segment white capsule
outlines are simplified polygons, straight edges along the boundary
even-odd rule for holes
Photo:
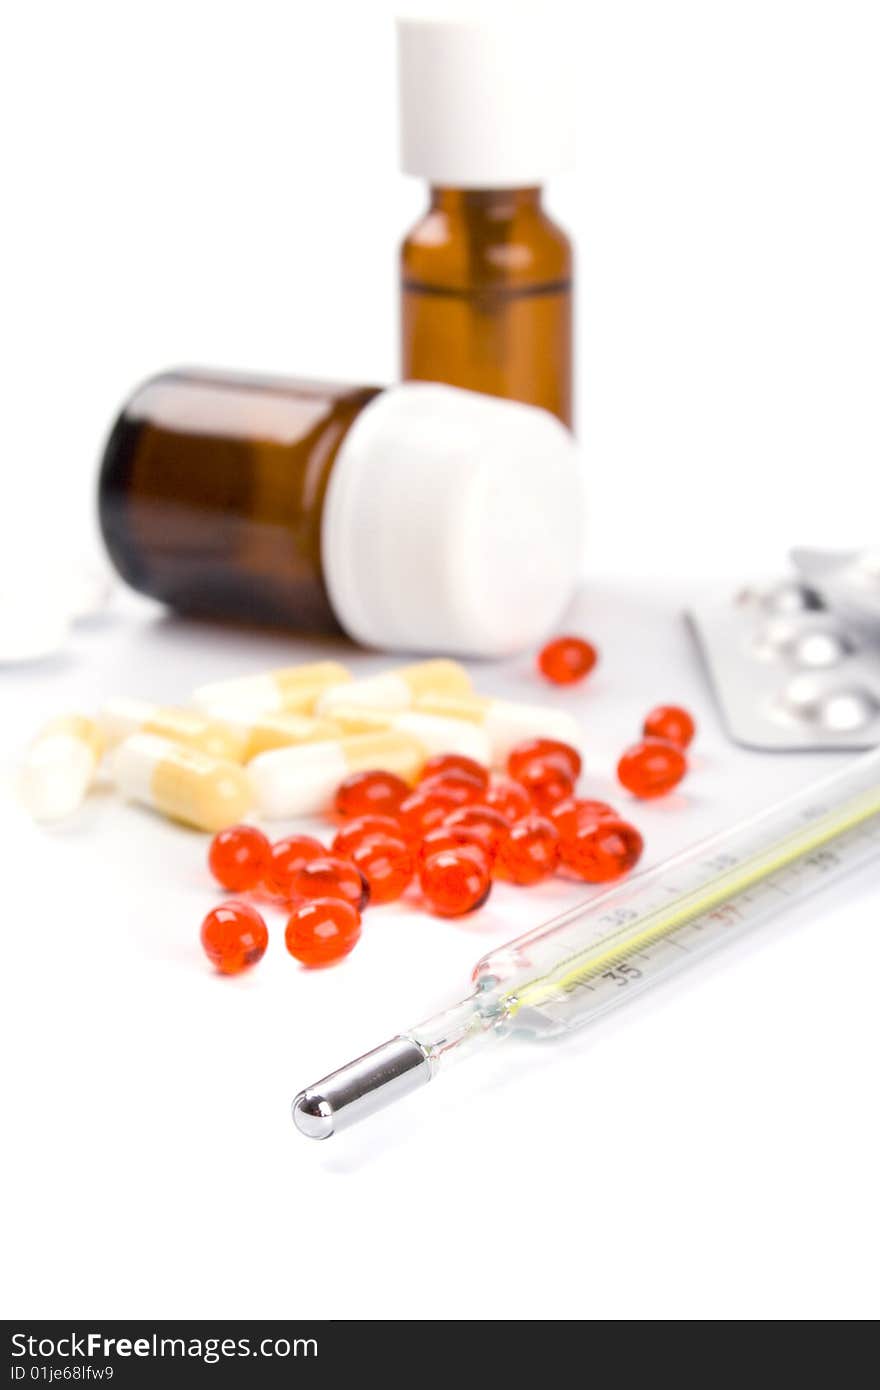
[[[277,748],[332,739],[341,736],[345,731],[336,721],[288,711],[272,714],[253,715],[243,714],[239,709],[225,708],[215,710],[215,720],[221,723],[235,739],[240,749],[239,760],[246,763],[261,753]]]
[[[84,716],[70,715],[55,719],[43,729],[28,749],[20,775],[19,793],[22,803],[35,819],[48,822],[62,819],[76,811],[87,795],[103,750],[103,740],[97,724]]]
[[[119,697],[104,703],[98,711],[97,721],[109,748],[115,747],[126,738],[141,730],[157,707],[149,701],[131,697]]]
[[[475,695],[451,696],[428,694],[417,699],[415,709],[428,713],[469,721],[484,731],[489,742],[492,765],[499,767],[505,766],[510,752],[521,742],[537,737],[552,738],[568,744],[581,751],[582,735],[579,723],[569,712],[541,705],[524,704]]]
[[[178,744],[154,734],[139,733],[123,741],[117,749],[113,761],[113,773],[117,786],[125,797],[146,805],[173,819],[206,831],[218,831],[241,820],[251,808],[251,790],[244,770],[235,764]]]
[[[408,782],[414,782],[428,757],[425,747],[411,735],[394,731],[350,735],[339,739],[277,749],[260,754],[248,764],[247,771],[258,811],[269,819],[314,814],[329,808],[340,783],[354,772],[378,769],[396,774]]]
[[[109,748],[115,747],[125,739],[139,732],[152,733],[219,758],[234,761],[243,761],[247,743],[246,737],[228,723],[190,708],[165,706],[134,698],[119,697],[106,702],[98,712],[98,722]]]
[[[390,711],[359,708],[355,705],[334,708],[334,722],[347,734],[391,729],[410,735],[419,741],[429,756],[448,753],[468,757],[488,767],[490,756],[489,739],[483,728],[469,721],[430,714],[416,710]]]
[[[255,675],[209,683],[199,687],[193,692],[192,701],[203,712],[213,714],[218,710],[237,708],[244,714],[255,716],[277,713],[286,710],[309,714],[322,691],[331,686],[340,686],[352,680],[349,673],[339,662],[325,661],[280,669]]]
[[[340,686],[329,686],[320,696],[316,705],[316,712],[333,717],[337,707],[355,705],[375,710],[395,711],[411,708],[417,698],[424,694],[465,695],[471,691],[471,681],[466,671],[459,663],[445,659],[436,659],[385,672]]]

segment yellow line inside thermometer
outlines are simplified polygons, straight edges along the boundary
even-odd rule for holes
[[[830,813],[819,821],[796,832],[771,848],[720,874],[715,882],[683,896],[668,909],[649,914],[639,923],[623,927],[596,941],[595,946],[571,957],[571,969],[560,975],[554,973],[552,983],[544,977],[522,987],[508,997],[507,1004],[511,1016],[524,1007],[532,1005],[598,976],[630,955],[657,942],[815,852],[826,847],[850,831],[855,830],[880,814],[880,790],[880,786]]]
[[[572,1031],[756,923],[880,856],[880,750],[846,763],[839,771],[786,801],[581,904],[553,920],[490,952],[474,968],[475,991],[429,1019],[408,1029],[297,1095],[292,1117],[303,1134],[322,1139],[434,1078],[452,1058],[469,1054],[476,1044],[518,1036],[550,1039]],[[651,950],[665,942],[679,950]],[[763,885],[776,891],[749,893]]]

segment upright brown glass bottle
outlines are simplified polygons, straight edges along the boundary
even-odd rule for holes
[[[402,372],[404,378],[435,380],[544,407],[570,427],[572,420],[572,251],[568,236],[543,210],[540,188],[475,190],[433,187],[428,211],[405,239],[401,252]]]
[[[424,180],[430,190],[429,209],[404,240],[401,257],[403,378],[438,381],[543,407],[572,426],[572,248],[568,237],[543,210],[541,188],[551,176],[571,167],[573,152],[570,48],[561,29],[537,7],[504,6],[494,14],[409,15],[398,20],[398,37],[402,167],[406,173]]]

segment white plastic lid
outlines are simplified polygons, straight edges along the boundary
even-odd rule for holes
[[[383,391],[360,413],[343,441],[332,470],[322,518],[322,565],[331,603],[343,628],[361,644],[394,650],[490,657],[512,654],[539,641],[552,627],[573,595],[583,559],[583,499],[577,451],[572,435],[554,416],[541,409],[433,383],[407,382]]]
[[[402,17],[398,20],[398,43],[402,170],[439,186],[478,189],[534,186],[573,163],[573,122],[569,44],[543,6],[534,5],[527,16],[506,5],[502,17],[454,18]]]

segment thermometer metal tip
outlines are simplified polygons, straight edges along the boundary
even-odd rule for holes
[[[338,1130],[372,1114],[431,1079],[431,1065],[426,1051],[410,1037],[398,1036],[349,1063],[298,1094],[292,1104],[292,1118],[298,1130],[311,1139],[327,1139]]]
[[[517,1036],[552,1038],[571,1031],[787,906],[829,885],[853,869],[875,862],[880,851],[880,748],[780,804],[692,848],[623,885],[592,898],[483,958],[473,970],[473,993],[337,1071],[295,1097],[292,1114],[299,1131],[311,1138],[326,1138],[430,1080],[452,1057],[465,1055],[481,1041]]]
[[[307,1137],[318,1139],[327,1139],[334,1133],[333,1112],[331,1106],[320,1094],[308,1089],[297,1094],[292,1104],[292,1118],[298,1130]]]

